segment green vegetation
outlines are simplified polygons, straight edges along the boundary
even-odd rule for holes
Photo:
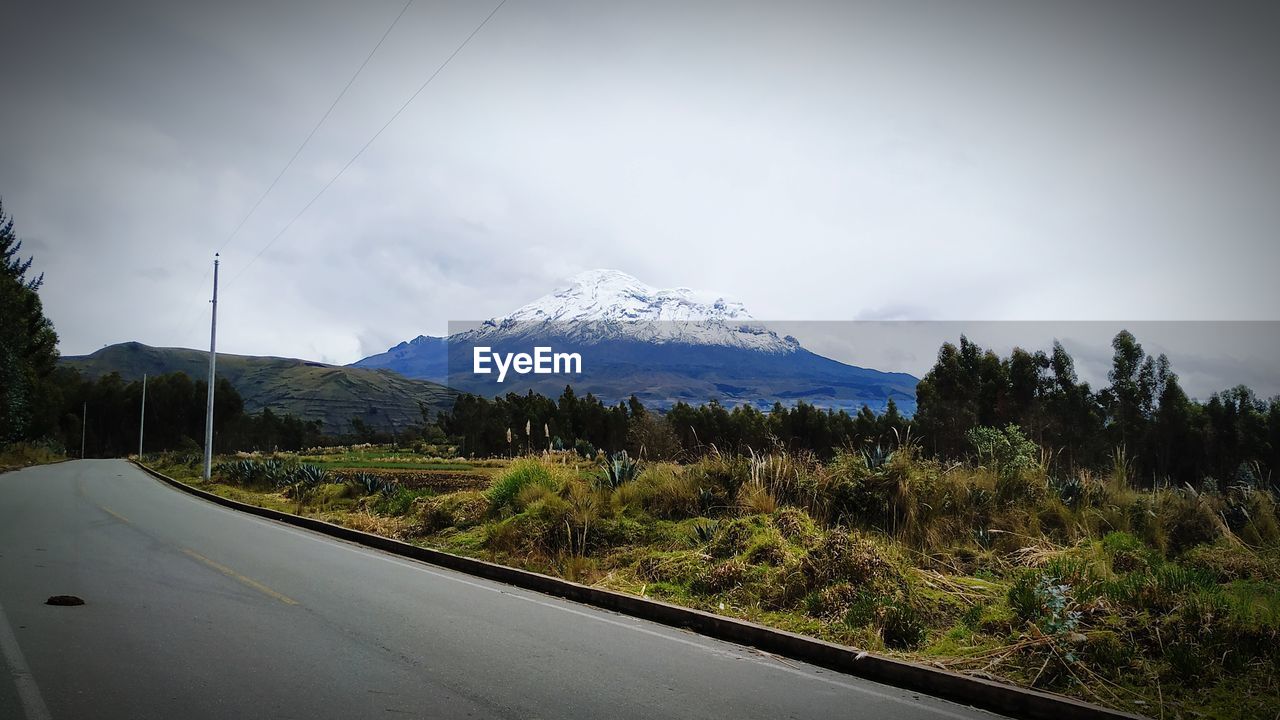
[[[533,394],[483,398],[465,395],[436,423],[461,455],[484,457],[573,448],[585,457],[626,451],[630,457],[651,460],[691,460],[717,449],[742,456],[774,446],[810,453],[827,462],[855,450],[873,464],[884,461],[896,446],[910,437],[920,453],[945,461],[975,461],[1012,483],[1021,469],[1042,461],[1054,482],[1071,484],[1080,472],[1124,474],[1126,482],[1138,486],[1267,484],[1280,462],[1280,399],[1264,400],[1242,385],[1214,394],[1203,403],[1187,398],[1166,356],[1148,356],[1132,334],[1121,331],[1114,339],[1110,385],[1095,391],[1077,378],[1072,357],[1057,343],[1049,353],[1016,349],[1003,358],[961,337],[959,345],[943,344],[935,365],[918,384],[916,413],[911,419],[900,415],[892,402],[878,415],[865,407],[858,413],[820,409],[802,402],[764,412],[749,405],[727,408],[714,401],[696,407],[680,402],[662,414],[648,410],[636,399],[610,406],[590,395],[579,397],[568,387],[557,400]]]
[[[439,384],[407,378],[390,371],[328,365],[297,359],[218,354],[218,375],[241,395],[246,413],[255,415],[267,408],[278,415],[292,415],[308,422],[319,421],[318,434],[358,442],[390,440],[397,429],[402,436],[407,428],[422,424],[422,407],[436,413],[448,409],[454,394]],[[85,378],[98,379],[117,372],[125,383],[140,381],[144,372],[150,377],[180,372],[194,379],[207,377],[208,353],[193,349],[151,347],[133,342],[113,345],[86,356],[63,358],[59,367],[77,370]]]
[[[52,448],[45,444],[34,444],[33,443],[13,443],[0,448],[0,472],[18,469],[35,465],[47,464],[67,459],[56,448]]]
[[[1015,426],[970,433],[982,462],[954,463],[931,459],[910,441],[867,452],[843,452],[824,462],[813,454],[776,450],[742,455],[714,452],[687,464],[611,459],[601,464],[564,451],[509,461],[481,489],[383,488],[365,483],[358,468],[333,470],[295,486],[268,480],[272,472],[306,476],[297,457],[244,458],[219,464],[214,491],[439,548],[746,619],[985,677],[995,677],[1153,716],[1257,717],[1280,705],[1280,523],[1272,494],[1259,486],[1139,489],[1118,473],[1080,472],[1067,482],[1057,479]],[[184,470],[180,457],[159,458],[163,471]]]
[[[49,419],[39,399],[47,392],[46,385],[57,358],[57,336],[50,321],[45,317],[38,292],[43,282],[43,274],[28,278],[33,259],[20,257],[22,245],[15,232],[13,220],[5,212],[0,201],[0,449],[10,444],[36,439]]]

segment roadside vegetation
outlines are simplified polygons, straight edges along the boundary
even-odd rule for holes
[[[839,453],[829,461],[778,448],[762,453],[732,454],[713,450],[688,463],[640,462],[621,452],[588,460],[571,451],[522,457],[501,464],[442,461],[469,469],[406,471],[404,483],[356,468],[323,467],[294,456],[227,457],[218,464],[213,491],[454,552],[751,620],[963,672],[1028,685],[1157,717],[1260,717],[1280,706],[1280,545],[1280,525],[1272,492],[1246,477],[1222,486],[1138,489],[1122,453],[1108,471],[1055,478],[1047,472],[1041,452],[1016,427],[968,432],[974,459],[961,463],[932,460],[906,437],[891,447]],[[189,481],[198,479],[199,457],[168,455],[148,459],[159,469]],[[476,482],[465,488],[432,481],[455,473],[472,474]]]
[[[11,444],[0,448],[0,473],[32,466],[58,462],[66,459],[59,449],[50,446],[46,444],[21,442]]]

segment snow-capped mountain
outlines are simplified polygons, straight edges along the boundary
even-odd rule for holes
[[[802,400],[818,406],[855,411],[865,405],[880,412],[892,398],[904,413],[914,410],[915,377],[855,367],[809,352],[792,336],[781,337],[750,316],[743,304],[685,289],[657,289],[617,270],[592,270],[573,277],[566,286],[506,314],[444,337],[421,336],[354,364],[362,367],[390,369],[411,377],[442,382],[455,389],[487,395],[534,391],[554,398],[570,383],[578,394],[592,393],[610,403],[635,395],[650,407],[665,408],[681,401],[698,404],[715,399],[728,406],[746,404],[762,407]],[[552,347],[557,352],[575,352],[583,356],[581,374],[512,374],[499,383],[494,375],[475,374],[473,351],[479,346],[496,353],[529,353],[537,346]]]
[[[567,286],[523,306],[503,317],[491,319],[463,335],[467,340],[496,339],[518,339],[554,336],[587,345],[626,339],[658,344],[668,343],[740,348],[772,353],[791,353],[799,349],[799,343],[790,337],[782,338],[755,322],[742,304],[717,297],[706,297],[686,288],[658,289],[618,270],[590,270],[574,276]]]

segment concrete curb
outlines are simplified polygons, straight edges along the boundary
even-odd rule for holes
[[[686,629],[709,637],[754,648],[821,667],[1026,720],[1057,720],[1064,717],[1085,720],[1145,720],[1139,716],[1060,696],[951,672],[921,664],[868,654],[852,648],[752,623],[623,593],[586,586],[561,579],[423,547],[325,522],[228,499],[166,476],[136,460],[130,460],[142,470],[170,486],[225,507],[285,523],[411,559],[673,627]]]

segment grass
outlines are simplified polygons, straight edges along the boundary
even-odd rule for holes
[[[1224,718],[1274,716],[1280,704],[1280,528],[1271,494],[1251,487],[1206,494],[1185,489],[1138,492],[1115,475],[1050,478],[1036,465],[993,473],[982,467],[936,464],[902,448],[887,456],[844,455],[828,463],[785,453],[739,456],[714,453],[691,464],[646,464],[619,483],[601,467],[566,455],[524,458],[487,468],[494,476],[486,490],[369,492],[340,479],[296,495],[266,487],[213,484],[214,492],[401,538],[423,545],[693,607],[979,676],[997,678],[1151,716]],[[189,473],[189,466],[175,459],[165,472]]]
[[[32,466],[59,462],[66,459],[65,455],[58,451],[45,445],[24,443],[15,443],[0,448],[0,473]]]

